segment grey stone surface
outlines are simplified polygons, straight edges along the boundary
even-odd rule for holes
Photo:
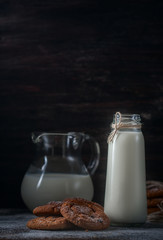
[[[163,240],[163,223],[147,223],[141,227],[130,228],[124,227],[109,227],[108,229],[101,231],[87,231],[83,230],[55,231],[31,230],[26,227],[26,224],[28,220],[34,217],[31,213],[20,210],[15,210],[17,211],[12,210],[2,209],[0,212],[0,239],[7,240],[60,240],[64,239],[71,240],[80,239],[86,240],[90,239],[95,240],[101,239],[116,240],[156,240]]]

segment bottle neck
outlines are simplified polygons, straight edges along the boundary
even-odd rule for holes
[[[128,126],[130,125],[131,127],[134,126],[132,127],[140,126],[141,124],[141,119],[139,114],[124,114],[116,113],[113,117],[113,123],[112,123],[113,125],[118,124],[116,125],[121,124]]]
[[[113,123],[111,125],[112,131],[109,136],[108,139],[109,142],[111,142],[115,135],[117,131],[141,131],[141,125],[142,127],[140,115],[136,114],[122,114],[119,112],[118,112],[114,115],[113,119]]]

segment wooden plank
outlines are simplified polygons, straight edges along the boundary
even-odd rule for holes
[[[113,114],[117,111],[141,114],[146,145],[147,178],[163,181],[162,168],[163,170],[162,151],[163,130],[162,123],[163,116],[162,109],[163,100],[162,96],[163,90],[162,75],[163,35],[161,34],[163,26],[163,16],[161,10],[163,3],[159,1],[124,1],[120,3],[111,3],[107,1],[90,0],[54,1],[49,0],[45,1],[34,0],[28,1],[9,0],[0,2],[0,29],[1,33],[0,50],[0,110],[1,126],[0,130],[1,138],[1,154],[0,169],[2,169],[0,179],[1,184],[5,186],[2,190],[1,206],[24,206],[19,195],[15,196],[11,203],[9,199],[13,198],[13,192],[19,193],[23,175],[34,157],[34,150],[30,138],[31,131],[81,131],[90,134],[100,143],[101,151],[101,158],[99,167],[94,177],[95,195],[94,199],[102,202],[104,197],[105,175],[107,152],[107,145],[106,140],[109,133]],[[11,191],[10,187],[12,181],[16,182]]]

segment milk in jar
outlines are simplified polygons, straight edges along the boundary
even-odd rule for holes
[[[137,114],[129,115],[131,114],[125,115],[116,112],[112,126],[113,130],[110,135],[108,140],[108,149],[107,170],[104,207],[105,213],[109,216],[112,225],[133,225],[145,222],[147,214],[146,191],[145,161],[144,138],[141,129],[140,116]]]
[[[89,175],[87,174],[65,174],[53,173],[37,174],[33,174],[27,173],[24,177],[21,186],[21,195],[25,203],[32,212],[35,207],[36,207],[40,205],[43,205],[53,200],[58,201],[66,199],[64,198],[78,197],[85,198],[89,200],[92,200],[94,191],[93,188],[93,183]],[[55,191],[52,190],[54,189]]]

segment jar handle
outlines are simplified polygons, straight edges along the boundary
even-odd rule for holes
[[[95,172],[99,164],[100,154],[100,150],[99,143],[97,141],[96,142],[94,138],[86,134],[85,137],[85,141],[88,141],[90,143],[91,151],[91,158],[87,166],[87,169],[90,175],[93,175]]]

